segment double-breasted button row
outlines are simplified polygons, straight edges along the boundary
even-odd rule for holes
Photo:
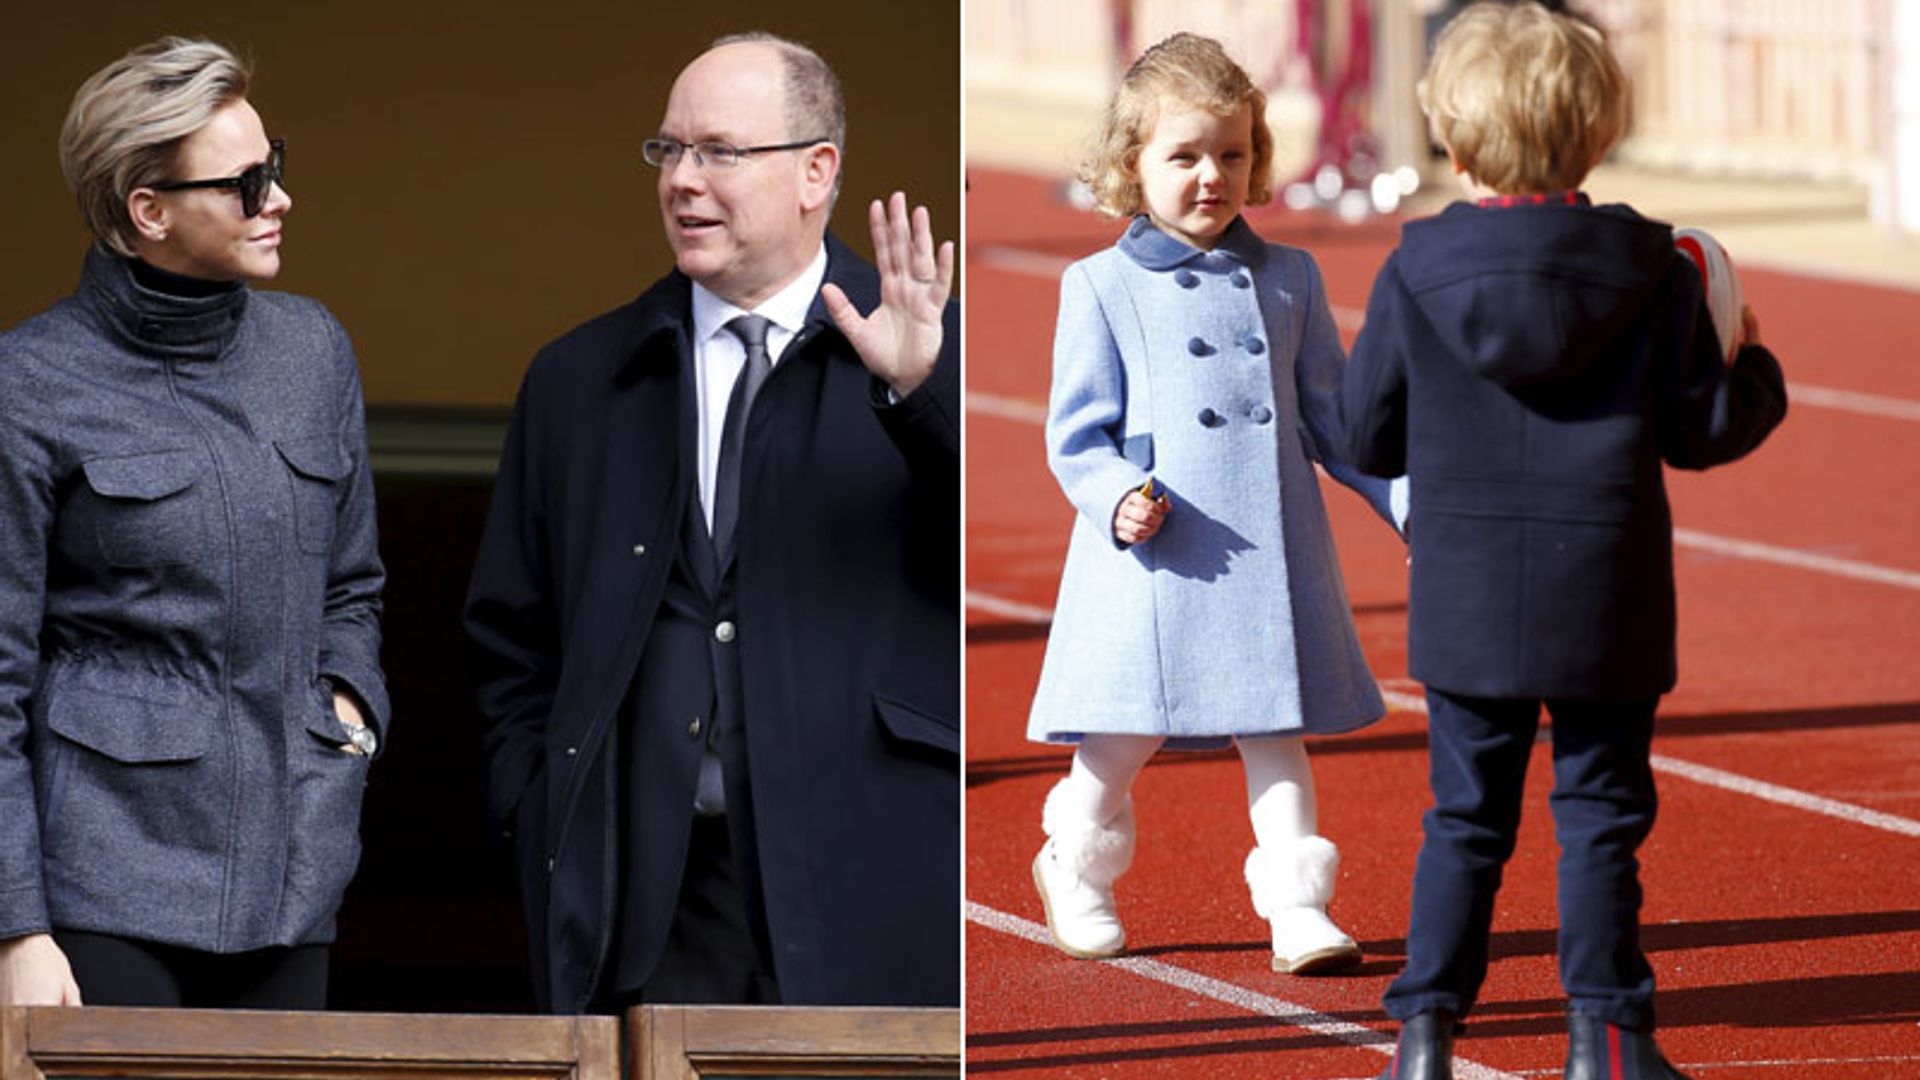
[[[1214,355],[1219,351],[1217,347],[1202,337],[1195,336],[1190,338],[1187,347],[1191,355],[1198,357],[1205,357]],[[1266,343],[1259,337],[1250,335],[1239,343],[1248,354],[1259,355],[1265,351]]]
[[[1201,426],[1211,428],[1222,426],[1228,422],[1228,418],[1211,407],[1203,407],[1197,414],[1196,419]],[[1274,412],[1266,405],[1256,405],[1246,412],[1246,418],[1259,425],[1265,425],[1272,421]]]
[[[1189,269],[1181,268],[1174,273],[1174,280],[1176,284],[1185,289],[1192,289],[1199,286],[1201,278]],[[1250,288],[1251,284],[1250,278],[1244,271],[1236,270],[1227,279],[1233,287],[1243,289]]]

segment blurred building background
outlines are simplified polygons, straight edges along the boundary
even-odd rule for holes
[[[1625,198],[1654,213],[1713,228],[1739,257],[1744,249],[1767,262],[1809,247],[1793,223],[1818,220],[1847,263],[1873,275],[1920,282],[1920,3],[1904,0],[1574,0],[1566,4],[1604,27],[1634,86],[1633,122],[1628,136],[1593,181],[1596,197]],[[1378,212],[1413,190],[1406,169],[1415,173],[1427,200],[1455,193],[1433,157],[1414,93],[1433,34],[1464,2],[1426,0],[971,0],[965,6],[968,163],[1067,174],[1117,74],[1141,49],[1180,28],[1216,36],[1270,93],[1269,121],[1276,135],[1278,186],[1298,182],[1289,203]],[[1401,175],[1375,198],[1376,175]]]

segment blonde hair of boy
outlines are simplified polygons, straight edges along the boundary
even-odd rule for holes
[[[251,69],[226,48],[209,41],[168,36],[142,46],[102,68],[80,86],[67,113],[59,141],[60,166],[88,230],[97,241],[122,256],[133,257],[136,233],[128,211],[128,196],[137,188],[180,178],[172,177],[180,143],[208,122],[219,109],[246,96]]]
[[[1141,149],[1150,140],[1162,106],[1171,100],[1224,117],[1247,105],[1252,105],[1253,160],[1246,203],[1259,206],[1272,200],[1273,139],[1265,120],[1266,96],[1215,39],[1181,31],[1150,47],[1131,65],[1113,95],[1079,169],[1079,178],[1089,187],[1097,211],[1116,218],[1140,213],[1144,199],[1136,167]]]
[[[1550,12],[1538,4],[1481,2],[1462,11],[1441,32],[1417,94],[1436,138],[1472,179],[1500,194],[1537,194],[1576,189],[1624,133],[1630,108],[1627,79],[1598,28],[1576,17]]]

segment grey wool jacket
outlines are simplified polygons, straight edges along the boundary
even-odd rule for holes
[[[389,710],[379,659],[380,564],[356,359],[339,324],[314,300],[245,288],[191,300],[142,288],[127,261],[94,248],[75,294],[0,337],[0,939],[54,927],[101,932],[219,952],[331,941],[339,900],[359,858],[358,815],[369,761],[341,750],[345,735],[329,703],[334,685],[355,694],[384,742]]]

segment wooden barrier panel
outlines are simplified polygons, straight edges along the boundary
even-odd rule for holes
[[[961,1061],[961,1016],[957,1009],[779,1008],[696,1006],[640,1006],[627,1012],[626,1028],[631,1080],[724,1080],[735,1077],[778,1078],[797,1080],[836,1077],[959,1077]]]
[[[40,1080],[97,1077],[143,1077],[170,1080],[364,1080],[401,1076],[424,1080],[620,1080],[619,1020],[609,1017],[470,1016],[91,1008],[32,1008],[0,1007],[0,1080]]]

